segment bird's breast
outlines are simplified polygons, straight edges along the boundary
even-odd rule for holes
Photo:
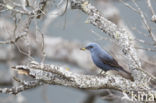
[[[111,69],[113,69],[110,65],[106,64],[101,60],[97,54],[95,55],[96,54],[92,54],[92,59],[95,65],[105,71],[107,71]]]
[[[105,65],[104,64],[97,55],[92,55],[92,59],[95,65],[100,68],[103,69]]]

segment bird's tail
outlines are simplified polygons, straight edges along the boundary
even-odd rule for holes
[[[121,74],[124,78],[129,79],[133,81],[134,81],[134,80],[130,72],[129,72],[124,69],[122,69],[124,68],[120,66],[120,67],[119,71],[122,71],[118,73],[120,73],[120,76]]]

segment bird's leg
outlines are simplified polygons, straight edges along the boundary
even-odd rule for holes
[[[102,74],[103,70],[101,70],[99,74]]]
[[[101,70],[99,74],[98,72],[98,75],[105,75],[107,73],[105,71]],[[103,74],[103,72],[104,72],[104,73]]]

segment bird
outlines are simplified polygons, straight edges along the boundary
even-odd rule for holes
[[[116,73],[127,79],[133,80],[133,77],[132,77],[130,72],[126,71],[122,66],[120,66],[116,60],[98,44],[96,43],[90,43],[85,47],[79,49],[82,50],[89,50],[92,58],[93,63],[99,68],[103,71],[105,71],[106,72],[111,70],[112,71],[118,72]]]

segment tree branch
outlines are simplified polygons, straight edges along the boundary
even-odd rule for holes
[[[42,85],[42,83],[38,81],[33,81],[29,82],[23,82],[22,85],[18,86],[19,87],[5,88],[0,88],[0,93],[11,94],[17,94],[23,91],[34,88],[38,86]]]
[[[18,71],[18,73],[25,74],[34,78],[46,84],[60,85],[77,88],[86,89],[113,89],[121,91],[139,90],[142,90],[146,88],[147,87],[142,84],[139,85],[135,82],[133,82],[122,77],[118,75],[114,76],[115,75],[109,75],[107,74],[103,76],[91,75],[86,75],[74,73],[71,72],[66,70],[66,68],[53,65],[44,64],[40,64],[34,61],[33,61],[28,65],[21,65],[13,67],[13,69]]]

